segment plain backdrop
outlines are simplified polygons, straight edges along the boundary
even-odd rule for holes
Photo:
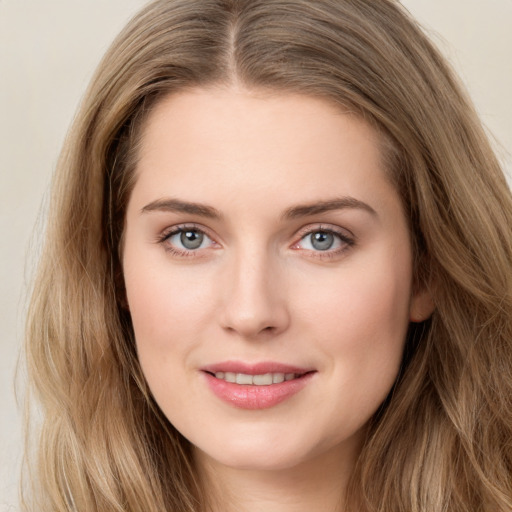
[[[18,477],[22,450],[22,427],[14,393],[14,374],[22,337],[28,289],[39,247],[42,202],[48,194],[50,180],[64,136],[89,79],[101,56],[113,38],[128,20],[145,2],[141,0],[0,0],[0,322],[1,328],[0,349],[0,512],[18,511],[17,500]],[[512,0],[403,0],[404,4],[420,22],[462,77],[489,132],[495,141],[495,147],[510,177],[512,168],[510,152],[512,148],[512,30]]]

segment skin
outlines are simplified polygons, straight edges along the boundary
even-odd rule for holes
[[[320,99],[239,89],[214,88],[189,90],[167,97],[153,110],[144,129],[136,182],[127,209],[123,261],[127,294],[141,366],[156,400],[170,421],[194,445],[197,465],[215,510],[240,510],[338,510],[344,487],[359,453],[367,422],[388,394],[399,369],[408,323],[425,319],[433,307],[426,292],[412,293],[412,254],[408,228],[399,197],[382,166],[378,135],[368,124]],[[276,406],[259,410],[240,409],[217,398],[206,384],[203,366],[233,360],[248,362],[273,361],[316,370],[302,390]],[[187,251],[172,230],[183,226],[207,233],[198,249]],[[205,211],[176,211],[164,203],[170,199],[211,206],[219,217],[209,217]],[[344,207],[320,212],[296,210],[294,216],[284,214],[299,205],[315,205],[344,198]],[[321,251],[312,243],[311,232],[334,230],[330,249]]]

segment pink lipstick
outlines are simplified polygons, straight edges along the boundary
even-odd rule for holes
[[[263,409],[272,407],[288,399],[303,389],[308,383],[316,371],[311,369],[303,368],[272,362],[265,362],[254,364],[249,364],[236,361],[229,361],[203,367],[201,370],[204,374],[209,387],[216,396],[235,407],[245,409]]]

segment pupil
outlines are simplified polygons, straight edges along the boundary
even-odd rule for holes
[[[187,231],[181,233],[180,240],[183,246],[187,249],[196,249],[202,245],[203,239],[203,234],[195,231]]]
[[[334,237],[332,233],[324,232],[320,231],[313,234],[312,237],[312,245],[315,249],[323,251],[327,250],[331,248],[334,242]]]

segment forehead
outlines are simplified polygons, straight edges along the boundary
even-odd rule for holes
[[[328,101],[299,94],[269,94],[268,92],[213,88],[189,90],[170,95],[158,103],[149,116],[143,129],[136,178],[136,195],[143,195],[150,201],[157,192],[183,196],[192,201],[205,201],[204,197],[235,200],[237,195],[248,201],[259,193],[264,194],[272,193],[284,202],[302,202],[323,199],[328,195],[371,195],[390,188],[383,165],[381,136],[358,116],[345,112]]]

